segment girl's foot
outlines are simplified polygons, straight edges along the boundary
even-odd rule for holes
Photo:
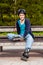
[[[27,61],[29,57],[29,52],[26,50],[25,50],[21,58],[21,60]]]

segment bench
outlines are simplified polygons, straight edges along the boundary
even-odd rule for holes
[[[3,51],[3,46],[7,46],[5,45],[10,46],[11,45],[12,47],[13,45],[15,49],[20,49],[24,49],[25,42],[23,41],[21,42],[19,38],[15,38],[15,40],[11,41],[8,40],[6,36],[0,36],[0,51]],[[43,50],[43,36],[39,37],[41,36],[35,36],[35,40],[31,50]],[[12,32],[16,30],[16,27],[12,26],[13,27],[9,26],[3,26],[1,27],[0,25],[0,32]],[[33,25],[32,30],[33,31],[43,31],[43,27],[37,27],[39,26],[35,27]],[[17,44],[14,44],[15,43]],[[20,43],[21,43],[21,44],[20,45]],[[15,47],[16,47],[17,48],[15,48]],[[18,47],[19,47],[20,48],[18,48]]]
[[[16,27],[12,26],[0,26],[0,32],[12,32],[16,31]],[[31,27],[32,31],[38,31],[36,32],[40,31],[39,32],[42,31],[43,31],[43,26],[33,26]]]

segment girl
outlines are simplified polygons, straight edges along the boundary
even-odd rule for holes
[[[27,61],[29,57],[29,52],[33,43],[34,39],[34,35],[32,33],[31,29],[31,25],[29,19],[26,18],[26,11],[23,9],[19,9],[18,12],[19,19],[17,21],[16,26],[18,35],[14,34],[9,34],[7,35],[10,40],[11,40],[15,37],[19,37],[25,40],[26,43],[24,53],[22,55],[21,59]]]

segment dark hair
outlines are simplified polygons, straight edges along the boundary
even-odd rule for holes
[[[26,12],[25,9],[19,9],[18,12],[18,16],[21,12],[21,14],[25,14],[26,16]]]

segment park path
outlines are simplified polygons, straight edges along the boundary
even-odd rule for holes
[[[12,49],[11,51],[9,48],[9,50],[4,47],[4,48],[3,52],[0,52],[0,65],[43,65],[43,53],[35,52],[30,52],[29,55],[30,56],[27,62],[21,60],[21,55],[22,57],[23,50],[16,50]]]

